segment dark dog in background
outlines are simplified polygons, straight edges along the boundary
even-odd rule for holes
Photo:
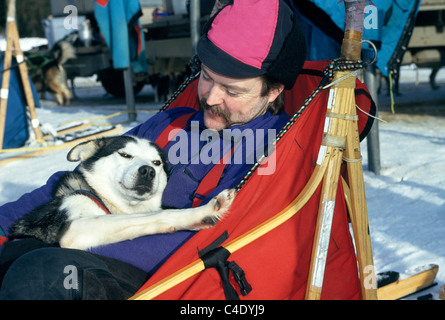
[[[37,91],[43,94],[47,91],[54,97],[59,105],[69,106],[71,102],[72,96],[67,83],[67,74],[63,65],[70,59],[76,58],[76,51],[73,45],[66,41],[63,40],[56,43],[49,51],[41,47],[35,48],[27,52],[26,54],[30,76]]]

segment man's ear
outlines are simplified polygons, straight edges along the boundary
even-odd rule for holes
[[[277,97],[281,94],[285,87],[282,83],[279,87],[275,88],[271,88],[269,92],[268,99],[269,97],[268,102],[270,103],[274,102]]]
[[[97,151],[105,145],[105,143],[104,139],[94,139],[96,140],[91,140],[84,142],[81,143],[72,148],[69,152],[67,156],[67,160],[72,162],[83,161],[89,158],[94,155]]]

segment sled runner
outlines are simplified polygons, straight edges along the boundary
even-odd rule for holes
[[[378,288],[377,292],[379,300],[393,300],[400,299],[425,289],[433,285],[436,276],[439,268],[439,266],[433,264],[420,267],[413,271],[412,275],[404,279],[398,279],[395,281],[379,288]]]
[[[0,160],[0,166],[4,166],[8,163],[19,160],[40,156],[47,153],[61,149],[70,148],[77,144],[90,139],[111,135],[120,134],[123,132],[123,127],[114,125],[107,126],[81,126],[81,128],[74,128],[65,132],[58,134],[56,138],[60,143],[53,145],[46,145],[41,147],[9,149],[3,150],[13,155]],[[45,141],[51,142],[52,138],[44,137]]]

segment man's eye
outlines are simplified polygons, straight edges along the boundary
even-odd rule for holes
[[[162,165],[161,164],[161,161],[159,160],[155,160],[154,162],[153,160],[153,165],[158,166]]]
[[[227,94],[232,97],[238,96],[238,92],[229,91],[228,89]]]
[[[213,79],[207,74],[205,72],[201,72],[201,76],[203,76],[200,78],[206,82],[211,83],[213,83]]]
[[[210,79],[206,72],[202,71],[201,70],[201,75],[203,79],[208,80]]]
[[[132,159],[134,157],[124,152],[119,152],[119,155],[124,158],[128,159]]]

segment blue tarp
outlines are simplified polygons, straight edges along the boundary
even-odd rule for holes
[[[28,123],[26,113],[26,105],[27,107],[26,99],[21,81],[20,75],[17,68],[12,68],[10,71],[10,76],[9,91],[7,107],[5,127],[4,134],[3,149],[23,147],[29,136],[28,127]],[[30,81],[33,96],[36,107],[40,106],[37,92],[34,87],[32,81]],[[3,69],[3,53],[0,53],[0,64]],[[0,72],[0,84],[4,73]],[[17,63],[13,58],[12,64],[13,66]]]
[[[295,8],[297,13],[299,13],[299,20],[300,26],[305,36],[307,45],[307,54],[306,59],[310,61],[319,61],[327,59],[332,60],[339,57],[341,48],[341,44],[339,42],[328,35],[309,18],[302,14],[299,10]]]
[[[378,57],[376,64],[384,76],[387,76],[389,71],[388,64],[396,50],[399,50],[398,45],[405,27],[408,22],[411,15],[416,16],[421,2],[417,0],[373,0],[368,2],[365,13],[363,39],[372,41],[379,44]],[[302,25],[309,43],[308,60],[319,60],[323,58],[331,59],[339,56],[340,50],[340,45],[326,35],[317,27],[315,22],[302,17]],[[344,20],[345,12],[344,1],[308,0],[313,3],[328,15],[334,24],[340,29],[344,31]]]
[[[142,72],[147,72],[147,64],[145,54],[145,39],[139,19],[142,13],[140,4],[138,0],[95,0],[95,17],[102,35],[111,51],[113,58],[113,65],[114,69],[125,69],[132,65],[133,71],[137,73]]]

